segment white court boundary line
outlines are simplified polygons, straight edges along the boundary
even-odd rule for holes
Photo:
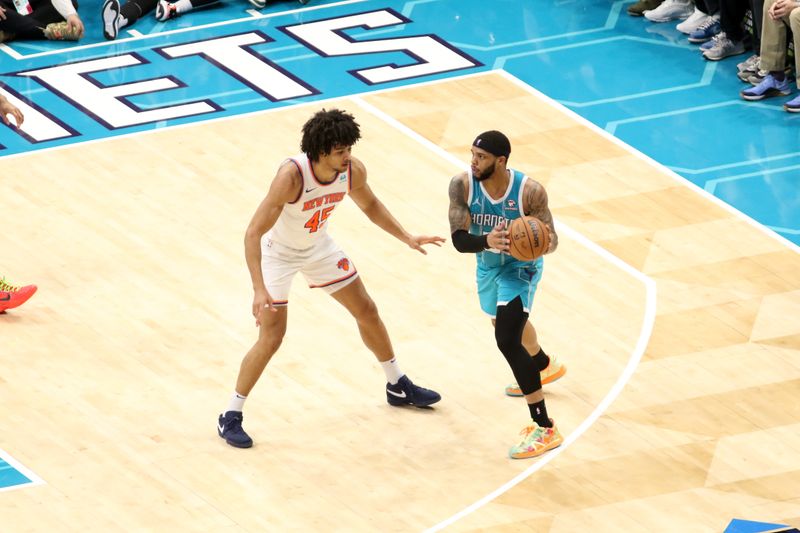
[[[46,484],[44,481],[30,470],[11,457],[8,453],[0,449],[0,458],[28,478],[31,481],[28,483],[24,483],[7,487],[0,487],[0,492],[9,491],[33,486]]]
[[[441,530],[482,507],[532,475],[558,456],[591,427],[617,397],[632,376],[638,365],[651,337],[656,315],[657,289],[655,281],[573,229],[559,222],[558,229],[585,247],[643,283],[646,290],[646,301],[641,330],[635,347],[624,370],[607,394],[584,421],[572,432],[567,437],[561,446],[543,456],[522,472],[500,487],[452,516],[426,530],[431,533]],[[413,139],[440,157],[460,168],[465,166],[462,161],[374,106],[357,97],[351,98],[362,108]]]
[[[580,115],[576,112],[568,108],[537,90],[515,76],[503,70],[492,71],[501,75],[514,84],[536,97],[557,108],[575,120],[599,134],[636,157],[654,166],[682,184],[687,186],[696,193],[720,207],[735,215],[768,236],[780,242],[796,252],[800,253],[800,247],[739,210],[710,193],[701,187],[655,160],[639,151]]]

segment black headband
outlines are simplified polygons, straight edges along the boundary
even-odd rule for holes
[[[511,149],[509,139],[502,133],[495,130],[490,130],[478,135],[473,143],[473,146],[480,148],[496,156],[502,156],[509,157]]]

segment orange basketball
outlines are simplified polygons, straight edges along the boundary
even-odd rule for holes
[[[510,226],[510,242],[509,246],[511,255],[515,258],[522,261],[531,261],[541,256],[549,248],[550,240],[549,232],[544,223],[535,217],[528,216],[524,216],[513,220]]]

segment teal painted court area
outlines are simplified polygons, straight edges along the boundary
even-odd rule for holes
[[[6,454],[0,450],[0,492],[28,485],[36,484],[40,481],[31,474],[26,475],[21,471],[25,469]]]
[[[526,2],[515,0],[311,1],[305,8],[292,1],[275,2],[259,12],[243,0],[232,0],[161,24],[150,15],[123,31],[117,42],[102,41],[98,4],[97,0],[80,4],[88,37],[78,44],[48,43],[13,43],[0,51],[0,88],[39,110],[50,129],[24,137],[0,127],[0,156],[345,96],[501,68],[794,243],[800,243],[800,117],[782,111],[784,97],[751,104],[737,95],[744,86],[736,76],[736,64],[750,54],[708,63],[672,22],[659,24],[626,15],[627,1],[593,0]],[[102,100],[78,95],[128,84],[130,91]],[[253,76],[255,69],[281,77],[281,81]],[[286,84],[282,92],[269,93],[277,84]]]

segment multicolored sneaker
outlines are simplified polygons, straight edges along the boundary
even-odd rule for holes
[[[243,416],[242,412],[236,411],[228,411],[219,416],[217,430],[220,437],[225,439],[226,443],[234,447],[241,448],[248,448],[253,445],[253,441],[246,432],[242,429]]]
[[[412,383],[408,377],[403,375],[397,383],[393,385],[387,382],[386,386],[387,402],[393,406],[411,405],[419,407],[423,407],[431,405],[441,400],[441,396],[434,391],[420,387]]]
[[[522,437],[521,441],[509,449],[509,457],[513,459],[523,459],[536,457],[563,444],[563,438],[555,425],[550,428],[540,427],[535,421],[531,421],[531,425],[524,428],[520,433]]]
[[[5,312],[5,310],[15,308],[26,302],[37,290],[37,285],[22,286],[22,287],[12,285],[6,281],[4,277],[0,279],[0,313]]]
[[[49,40],[70,41],[78,41],[82,36],[80,28],[70,26],[66,21],[61,21],[63,22],[51,23],[46,26],[43,31],[44,36]]]
[[[550,364],[540,373],[542,385],[550,384],[564,376],[567,370],[566,366],[561,363],[556,357],[557,356],[550,355]],[[521,389],[517,383],[514,383],[507,386],[504,393],[509,396],[516,397],[524,396]]]
[[[179,14],[176,5],[171,3],[166,0],[159,0],[156,6],[155,18],[159,21],[163,22],[177,17]]]

